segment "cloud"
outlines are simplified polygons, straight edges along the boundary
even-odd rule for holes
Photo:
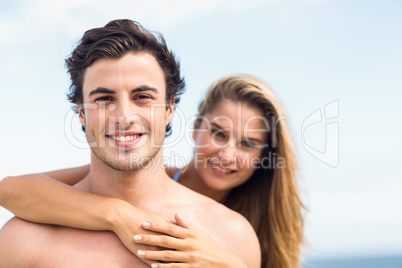
[[[37,0],[32,1],[26,0],[20,0],[14,9],[0,18],[0,28],[3,35],[7,37],[0,40],[0,47],[9,47],[18,42],[39,42],[41,39],[56,33],[65,33],[69,39],[77,38],[87,29],[104,25],[108,20],[119,18],[128,18],[140,21],[144,25],[152,29],[164,32],[180,24],[193,19],[207,17],[212,14],[223,12],[235,14],[254,10],[262,6],[298,3],[317,3],[325,0],[258,0],[238,1],[224,0],[178,0],[166,1],[162,0],[150,1],[104,0],[63,0],[59,1]]]

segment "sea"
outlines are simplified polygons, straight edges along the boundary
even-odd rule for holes
[[[304,268],[402,268],[402,255],[397,256],[393,256],[371,257],[358,257],[354,258],[350,257],[346,258],[316,259],[309,259],[305,260],[302,266]]]

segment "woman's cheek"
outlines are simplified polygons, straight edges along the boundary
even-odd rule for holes
[[[197,153],[201,153],[206,154],[212,149],[211,146],[210,137],[204,133],[202,134],[198,134],[197,137],[195,146],[195,150]]]
[[[238,164],[242,173],[252,174],[254,171],[256,166],[258,166],[259,159],[258,154],[250,153],[251,152],[246,152],[242,154],[239,154]]]

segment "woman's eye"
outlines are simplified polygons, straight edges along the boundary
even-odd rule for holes
[[[246,141],[241,141],[241,146],[248,148],[255,148],[256,146],[255,144],[249,141],[244,140]]]
[[[223,132],[219,130],[211,130],[212,135],[215,137],[224,138],[225,136]]]

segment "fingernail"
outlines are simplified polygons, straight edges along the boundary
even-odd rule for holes
[[[143,222],[143,227],[145,228],[149,228],[151,224],[148,222]]]
[[[141,235],[135,235],[134,238],[135,241],[141,241],[142,237]]]
[[[151,267],[153,268],[157,268],[158,266],[158,264],[152,264]]]
[[[138,250],[137,253],[138,256],[145,256],[145,251],[143,250]]]

